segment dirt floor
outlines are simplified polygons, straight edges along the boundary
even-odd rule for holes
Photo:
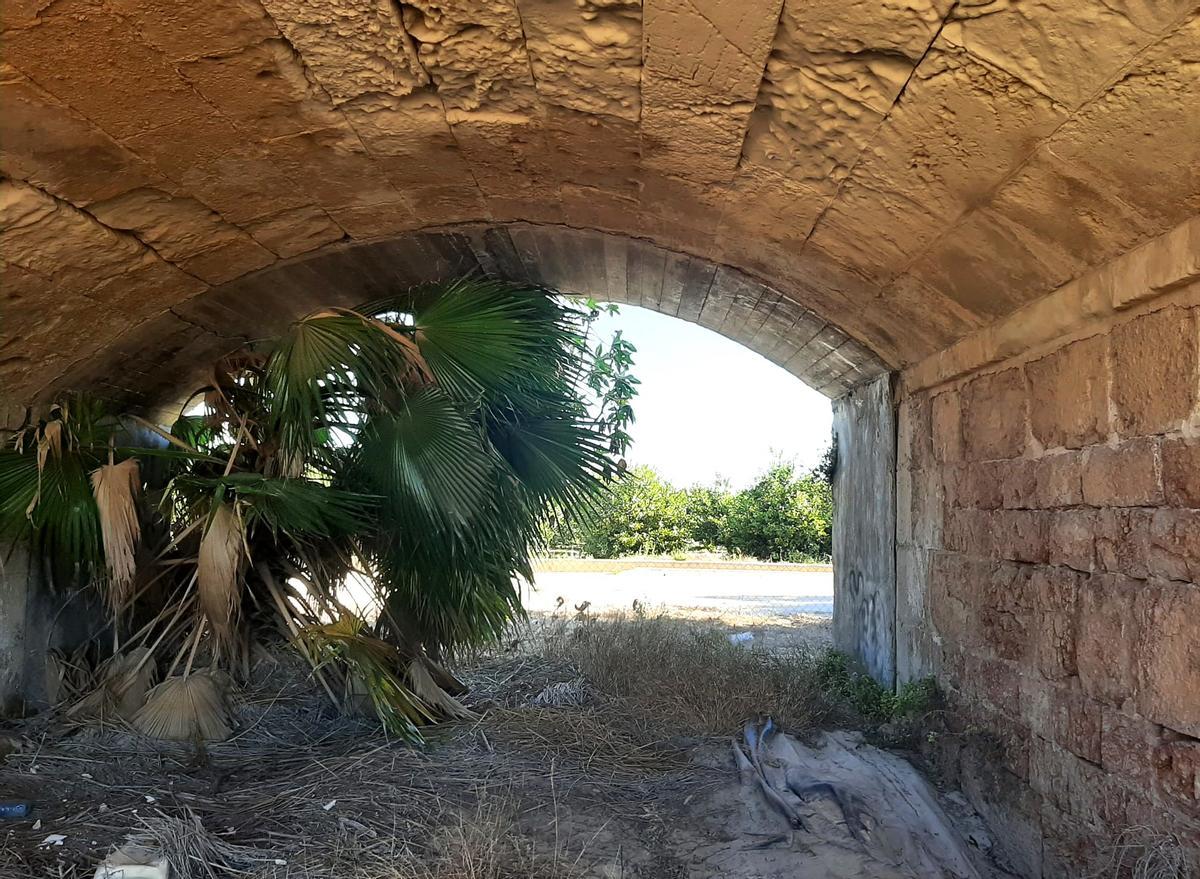
[[[708,626],[699,623],[550,617],[517,635],[498,652],[473,659],[466,674],[478,719],[433,727],[421,749],[386,739],[370,720],[335,716],[292,662],[260,662],[237,708],[238,730],[228,742],[203,746],[156,743],[119,728],[70,730],[43,716],[8,731],[22,746],[0,763],[0,799],[30,799],[36,808],[29,820],[0,822],[0,879],[89,878],[110,849],[132,842],[167,856],[178,879],[253,877],[260,879],[768,879],[805,875],[840,877],[1006,877],[988,858],[989,834],[959,795],[935,789],[900,755],[868,745],[860,732],[827,732],[848,719],[816,682],[828,631],[826,621],[783,627]]]

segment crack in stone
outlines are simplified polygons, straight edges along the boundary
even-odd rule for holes
[[[1129,77],[1138,75],[1137,71],[1133,69],[1142,57],[1148,54],[1186,24],[1189,19],[1186,15],[1180,18],[1173,27],[1133,56],[1103,85],[1078,106],[1077,110],[1067,113],[1063,121],[1050,132],[988,192],[988,201],[1019,175],[1043,146],[1049,144],[1063,127],[1069,124],[1100,98],[1109,93],[1115,86]],[[899,277],[909,272],[916,263],[948,237],[975,208],[968,208],[957,215],[951,223],[946,224],[944,230],[932,239],[929,244],[911,257],[883,286],[891,285]]]
[[[110,226],[85,207],[73,203],[29,180],[17,178],[11,179],[40,193],[64,209],[81,215],[110,233],[118,237],[135,241],[142,250],[151,254],[161,262],[172,267],[191,278],[210,287],[208,282],[182,268],[178,264],[167,259],[156,249],[139,236],[135,230],[125,230]],[[127,274],[138,267],[133,265],[132,269],[125,269],[120,273],[102,278],[103,281],[113,280]],[[84,296],[91,298],[86,291],[82,291]]]
[[[874,142],[896,108],[900,103],[921,66],[932,51],[938,39],[954,15],[962,0],[954,0],[920,56],[912,67],[908,75],[888,109],[874,129],[868,142]],[[822,208],[813,222],[801,245],[801,253],[806,250],[812,237],[832,206],[840,197],[846,183],[852,176],[867,149],[865,147],[857,153],[854,162],[847,168],[834,193]]]

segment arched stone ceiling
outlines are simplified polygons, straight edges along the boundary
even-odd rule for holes
[[[66,387],[89,386],[123,402],[151,406],[204,381],[214,360],[250,341],[279,332],[296,316],[331,305],[353,306],[405,288],[444,278],[478,274],[543,284],[569,294],[592,295],[607,301],[635,304],[702,325],[750,347],[832,398],[886,371],[886,365],[861,344],[815,314],[747,274],[633,238],[567,227],[518,223],[492,226],[469,225],[404,235],[377,243],[344,243],[256,272],[180,303],[77,364],[61,380]]]
[[[358,242],[436,250],[453,237],[413,232],[451,227],[594,230],[719,271],[737,270],[779,296],[777,308],[812,311],[862,353],[855,370],[904,367],[1200,212],[1200,5],[1194,0],[446,0],[211,0],[9,0],[0,37],[0,260],[0,402],[22,401],[66,387],[105,383],[139,393],[172,378],[165,367],[218,345],[201,314],[229,307],[231,291],[244,290],[236,337],[353,290]],[[839,376],[807,376],[835,394]],[[336,277],[312,267],[342,264]]]

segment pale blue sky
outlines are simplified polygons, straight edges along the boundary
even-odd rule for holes
[[[627,459],[632,466],[647,464],[678,486],[712,483],[718,476],[729,479],[735,489],[747,486],[766,468],[777,453],[806,470],[816,464],[829,441],[831,429],[830,402],[786,371],[740,344],[700,326],[634,306],[622,305],[620,315],[599,317],[595,331],[606,339],[618,328],[637,348],[634,373],[642,382],[634,405],[637,420],[631,431],[633,443]]]

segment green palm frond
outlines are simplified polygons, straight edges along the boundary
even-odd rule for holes
[[[375,414],[361,432],[355,455],[356,487],[381,496],[385,527],[400,529],[457,529],[478,518],[486,505],[496,461],[485,446],[481,429],[460,412],[448,395],[437,388],[427,388],[408,397],[395,413]]]
[[[554,509],[573,517],[585,515],[597,496],[605,489],[605,478],[612,466],[605,439],[587,424],[568,416],[547,414],[539,417],[493,421],[488,424],[489,435],[494,445],[522,486],[529,494],[535,509]]]
[[[406,344],[384,325],[360,314],[324,312],[296,322],[280,340],[267,363],[264,377],[272,427],[290,472],[320,443],[318,433],[332,428],[354,433],[364,419],[364,397],[385,395],[412,371],[419,355],[412,343]]]
[[[274,533],[282,533],[294,539],[305,537],[331,537],[367,532],[372,526],[378,498],[338,488],[304,478],[272,478],[259,473],[236,472],[218,477],[180,476],[173,481],[174,488],[187,496],[201,498],[217,496],[234,498],[242,504],[249,525],[261,521]]]
[[[0,535],[11,540],[29,534],[37,552],[45,554],[51,561],[58,577],[82,580],[92,575],[103,577],[104,559],[99,517],[89,478],[89,465],[76,450],[65,449],[62,454],[48,456],[39,474],[38,458],[34,453],[5,449],[0,452]]]
[[[562,381],[555,352],[572,336],[574,312],[541,287],[489,279],[470,278],[415,289],[404,296],[371,302],[362,309],[373,314],[411,314],[412,322],[403,327],[412,334],[438,383],[458,400],[471,400],[486,396],[508,396],[525,386]]]

